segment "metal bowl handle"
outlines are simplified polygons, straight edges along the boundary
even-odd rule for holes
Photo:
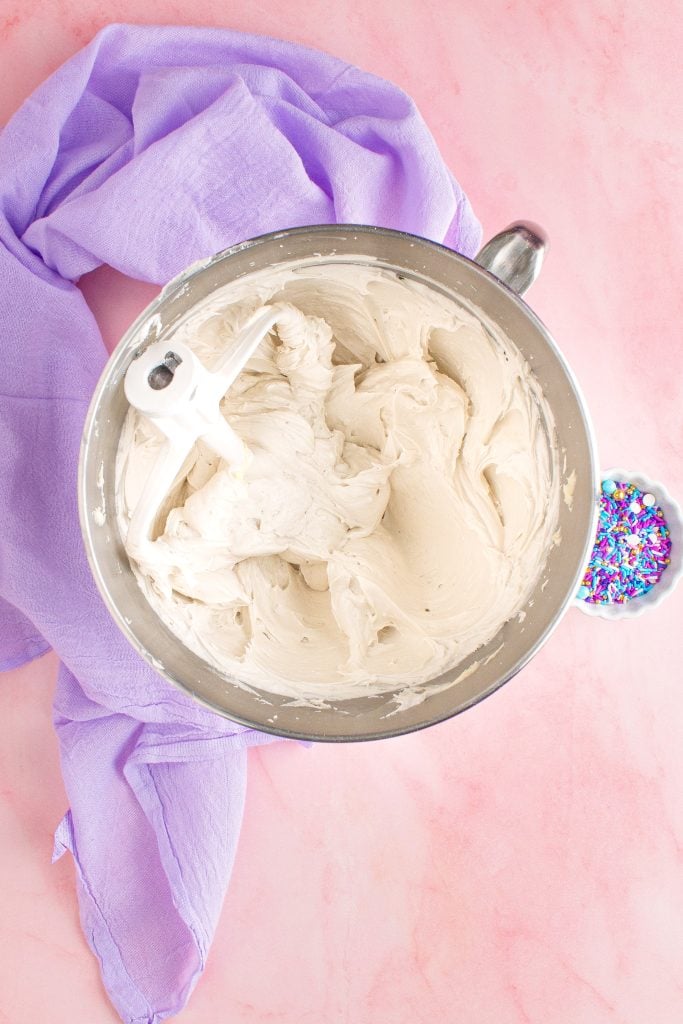
[[[514,223],[488,241],[475,257],[475,261],[517,294],[525,293],[539,274],[548,245],[547,236],[542,228],[530,222],[519,221]]]

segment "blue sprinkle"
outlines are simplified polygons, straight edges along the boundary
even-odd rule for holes
[[[581,600],[585,600],[590,596],[590,592],[589,588],[585,586],[581,586],[577,592],[577,598]]]
[[[615,481],[611,480],[605,480],[602,484],[602,489],[605,494],[610,495],[614,493],[617,489],[617,485]]]

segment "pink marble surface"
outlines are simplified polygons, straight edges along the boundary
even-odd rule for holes
[[[615,625],[570,612],[542,653],[507,687],[467,714],[425,733],[369,746],[303,748],[279,745],[252,752],[247,812],[236,868],[205,977],[178,1021],[184,1024],[342,1024],[472,1024],[678,1024],[683,1016],[683,659],[680,635],[682,588],[654,614]],[[554,246],[530,301],[551,328],[581,379],[598,430],[603,464],[629,464],[665,481],[673,493],[683,497],[680,253],[683,249],[680,108],[683,25],[679,0],[585,0],[581,3],[405,0],[310,0],[304,7],[263,0],[244,5],[228,0],[108,0],[0,0],[1,123],[41,79],[110,20],[213,24],[278,35],[322,47],[396,81],[413,94],[490,233],[521,215],[546,225]],[[116,1024],[78,924],[72,865],[67,857],[50,867],[51,834],[66,806],[49,712],[56,661],[49,656],[0,680],[0,1022]],[[83,285],[109,340],[115,339],[154,292],[105,270]]]

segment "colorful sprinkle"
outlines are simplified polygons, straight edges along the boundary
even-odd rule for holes
[[[665,518],[653,495],[643,492],[631,482],[607,480],[602,483],[597,535],[591,559],[576,595],[590,604],[620,604],[646,593],[656,584],[670,562],[671,542]]]

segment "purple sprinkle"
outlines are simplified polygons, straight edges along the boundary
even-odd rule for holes
[[[615,492],[620,494],[619,500],[601,490],[598,529],[592,556],[581,583],[588,590],[587,603],[598,604],[621,603],[648,592],[666,569],[671,550],[671,543],[665,517],[658,504],[644,502],[645,493],[631,483],[617,480]]]

